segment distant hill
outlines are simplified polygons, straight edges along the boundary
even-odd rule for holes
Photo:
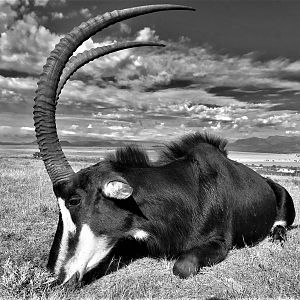
[[[245,139],[241,139],[234,141],[236,142],[230,143],[227,147],[227,149],[232,151],[251,152],[277,153],[296,153],[300,152],[300,136],[295,136],[291,137],[287,136],[271,136],[267,138],[260,138],[254,137]]]
[[[61,146],[73,146],[71,145],[73,144],[68,141],[63,140],[59,143],[61,143]],[[37,141],[35,141],[28,143],[24,143],[24,145],[37,145]]]
[[[130,144],[134,144],[147,148],[157,147],[161,147],[163,144],[158,142],[148,141],[143,141],[121,140],[91,140],[75,141],[71,141],[62,140],[60,143],[62,147],[98,147],[113,148],[125,146]],[[37,145],[37,141],[23,143],[25,142],[1,142],[0,140],[0,145],[25,146]]]
[[[250,152],[273,153],[300,153],[300,136],[295,136],[291,137],[285,136],[271,136],[267,138],[259,138],[255,137],[244,139],[239,139],[234,142],[228,144],[227,149],[231,151]],[[64,147],[100,147],[110,148],[121,147],[130,144],[136,144],[144,147],[149,149],[152,148],[158,148],[163,146],[163,143],[151,141],[112,140],[97,140],[75,141],[67,141],[63,140],[60,144]],[[28,143],[18,143],[0,142],[0,145],[36,145],[36,141]]]
[[[12,145],[20,146],[25,145],[23,146],[27,145],[25,146],[35,145],[33,146],[37,145],[37,142],[36,141],[30,142],[1,142],[0,140],[0,145],[10,145],[14,146]],[[61,141],[61,145],[64,146],[73,146],[73,144],[68,141]]]

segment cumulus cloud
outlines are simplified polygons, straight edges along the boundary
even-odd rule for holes
[[[167,42],[168,47],[164,49],[130,49],[118,52],[91,63],[80,70],[78,75],[83,74],[101,85],[112,84],[118,87],[133,89],[142,89],[148,91],[178,87],[182,88],[189,87],[194,87],[203,89],[216,86],[232,86],[238,87],[254,86],[258,88],[265,88],[272,87],[300,91],[300,62],[291,62],[286,59],[277,59],[266,62],[257,62],[251,54],[236,57],[217,54],[211,49],[200,47],[188,47],[185,39],[175,42]],[[38,24],[38,19],[31,7],[48,4],[47,0],[24,1],[20,0],[3,1],[0,17],[4,22],[3,28],[4,32],[0,38],[0,61],[2,68],[38,74],[47,56],[54,46],[58,42],[60,37]],[[135,41],[160,41],[159,37],[153,29],[146,27],[136,33]],[[89,49],[114,42],[111,38],[106,38],[103,43],[95,43],[91,38],[81,46],[76,53]],[[121,32],[130,33],[130,27],[123,21],[120,25]],[[86,8],[82,8],[78,13],[88,18],[92,13]],[[59,12],[52,12],[53,18],[62,18],[63,14]],[[85,80],[86,76],[80,79]],[[10,22],[14,22],[12,27]]]
[[[111,87],[99,88],[98,86],[82,85],[80,87],[72,86],[76,81],[72,81],[71,87],[67,87],[61,99],[64,105],[70,101],[70,106],[73,107],[76,100],[80,101],[82,110],[85,101],[90,106],[85,108],[92,112],[94,118],[102,121],[103,126],[111,126],[105,122],[114,120],[118,123],[112,126],[119,126],[123,123],[130,124],[132,132],[137,136],[139,136],[141,128],[153,127],[158,133],[159,124],[164,123],[163,131],[177,127],[181,124],[181,131],[194,130],[202,129],[203,130],[213,130],[220,133],[225,131],[236,130],[236,132],[243,132],[250,129],[258,131],[268,127],[269,129],[280,128],[285,130],[289,128],[299,121],[299,116],[297,113],[287,112],[282,115],[282,111],[272,112],[273,104],[269,102],[252,104],[250,103],[242,103],[230,97],[219,96],[208,93],[200,89],[168,89],[146,93],[142,91],[137,91],[121,90],[115,87]],[[265,127],[261,120],[265,120]]]
[[[124,138],[130,139],[130,136],[135,136],[135,139],[145,139],[149,138],[158,140],[163,136],[167,139],[171,139],[179,135],[199,130],[204,131],[212,131],[221,136],[225,135],[234,138],[240,137],[241,134],[246,135],[250,132],[255,132],[258,134],[271,134],[275,132],[283,133],[287,128],[291,129],[295,129],[293,126],[299,127],[299,116],[297,113],[287,112],[284,113],[268,111],[271,106],[270,104],[257,104],[241,103],[237,105],[214,106],[201,104],[197,105],[192,105],[189,103],[166,105],[157,103],[156,106],[148,106],[146,110],[136,108],[132,111],[131,109],[118,109],[113,113],[105,111],[95,114],[94,117],[102,121],[102,125],[109,129],[117,130],[122,133]],[[116,125],[109,127],[107,121],[115,120]],[[260,120],[266,120],[263,127]],[[128,124],[124,127],[124,121]],[[123,130],[126,126],[127,130]]]
[[[298,76],[299,62],[291,62],[288,60],[276,59],[265,62],[259,62],[255,60],[253,55],[249,55],[230,57],[232,56],[216,54],[212,49],[200,47],[189,48],[181,41],[178,42],[167,42],[169,46],[163,49],[152,48],[134,49],[130,49],[109,55],[91,63],[80,70],[78,74],[85,74],[97,84],[106,85],[114,85],[118,87],[148,91],[156,91],[165,89],[180,88],[197,88],[202,90],[217,86],[233,86],[238,90],[239,88],[243,90],[250,86],[259,89],[275,88],[285,90],[300,91],[300,80],[294,80]],[[160,41],[154,30],[147,27],[138,32],[136,36],[136,41]],[[115,42],[107,39],[103,44],[95,43],[90,39],[77,51],[80,52],[98,46]],[[110,78],[109,82],[105,78]]]
[[[42,7],[46,6],[49,2],[51,0],[2,0],[0,3],[0,11],[4,13],[1,13],[0,16],[4,14],[6,15],[6,18],[2,19],[3,20],[5,25],[9,27],[9,26],[13,25],[13,21],[18,20],[22,20],[26,15],[31,13],[34,11],[35,7]],[[62,0],[55,0],[58,2],[62,2]]]
[[[2,114],[0,117],[0,133],[1,141],[5,141],[16,142],[20,140],[27,141],[33,141],[34,139],[34,131],[30,129],[32,128],[30,127],[24,126],[20,126],[20,124],[22,124],[27,123],[23,120],[20,120],[15,117],[14,121]]]
[[[277,94],[284,91],[292,91],[296,94],[300,93],[300,61],[292,62],[286,59],[275,59],[263,62],[256,61],[253,55],[231,56],[216,53],[211,49],[200,46],[188,47],[185,38],[177,42],[168,42],[166,48],[150,48],[129,49],[106,56],[83,67],[78,73],[65,87],[62,93],[58,113],[80,115],[83,120],[77,122],[71,118],[66,122],[66,115],[57,115],[63,124],[59,133],[64,136],[83,136],[147,140],[148,139],[165,140],[196,130],[211,130],[218,134],[235,137],[239,134],[285,132],[292,135],[300,130],[299,114],[289,111],[273,111],[275,103],[272,99],[273,89],[279,89]],[[16,78],[0,76],[0,111],[13,111],[25,107],[31,112],[34,94],[37,79],[33,77],[40,73],[46,58],[60,37],[39,24],[38,18],[28,5],[23,5],[22,12],[18,13],[13,9],[23,1],[11,0],[0,10],[0,28],[3,32],[0,37],[0,59],[1,69],[30,73],[32,77]],[[161,41],[154,29],[146,27],[134,34],[126,23],[120,23],[120,32],[130,35],[138,41]],[[233,95],[212,92],[213,87],[233,87],[235,92],[247,94],[249,101],[242,103]],[[101,43],[89,38],[75,53],[116,42],[110,37],[105,37]],[[270,90],[268,102],[258,103],[256,91]],[[33,128],[28,125],[19,126],[17,132],[32,133]],[[1,123],[0,130],[13,130],[10,123]],[[76,13],[90,17],[92,13],[85,8]],[[35,5],[47,5],[47,0],[31,2]],[[61,18],[63,13],[53,12],[52,18]]]
[[[119,51],[103,57],[102,58],[89,63],[78,71],[77,71],[80,77],[80,74],[88,76],[89,78],[93,78],[94,82],[102,82],[105,84],[107,83],[106,78],[112,78],[112,81],[117,80],[115,82],[118,86],[127,85],[128,81],[128,77],[135,76],[137,68],[139,72],[145,70],[141,63],[141,57],[135,49],[127,49],[125,50]],[[108,36],[104,41],[100,43],[94,42],[92,38],[91,38],[86,41],[76,50],[75,55],[83,52],[90,49],[107,45],[115,43],[117,41],[110,39]],[[155,34],[155,31],[148,28],[144,28],[137,33],[135,40],[138,41],[154,41],[159,39]],[[125,23],[121,23],[121,31],[126,31],[129,27]],[[115,75],[120,72],[120,77]],[[121,78],[124,76],[126,79]]]
[[[38,24],[34,13],[29,13],[21,20],[17,20],[12,27],[1,35],[0,40],[0,60],[1,68],[34,74],[39,74],[46,59],[46,58],[59,40],[59,36],[51,33],[48,29]]]
[[[122,33],[129,34],[131,33],[131,27],[127,24],[123,22],[120,22],[119,24],[120,28],[120,32]]]
[[[144,29],[140,30],[137,34],[136,41],[154,41],[159,39],[159,37],[155,34],[155,30],[150,29],[152,28],[146,27]]]
[[[34,78],[29,77],[23,78],[16,78],[4,77],[0,75],[0,88],[7,91],[27,91],[25,90],[33,91],[36,87],[36,79]]]
[[[284,132],[286,133],[284,134],[291,135],[293,136],[294,135],[299,135],[300,133],[300,131],[298,130],[288,130]]]
[[[0,126],[0,131],[4,130],[4,131],[8,129],[13,128],[11,126],[3,125]]]
[[[179,45],[171,45],[171,46],[157,52],[152,55],[142,57],[139,61],[140,68],[136,68],[133,70],[119,73],[119,79],[124,84],[131,86],[141,86],[147,89],[155,89],[170,88],[178,86],[199,86],[203,88],[217,86],[230,86],[241,87],[254,86],[257,88],[266,88],[270,87],[295,90],[300,91],[300,81],[284,80],[281,77],[282,69],[280,69],[281,61],[274,60],[266,63],[254,61],[251,56],[233,57],[229,57],[225,55],[217,55],[210,50],[201,47],[197,47],[188,49]],[[285,72],[289,73],[289,65],[286,61]],[[147,73],[147,77],[142,75]],[[130,81],[130,77],[135,79]]]
[[[274,114],[270,116],[264,116],[260,118],[254,119],[253,120],[256,126],[260,127],[273,126],[278,126],[292,128],[296,127],[297,123],[296,118],[298,122],[299,117],[297,113],[293,114],[289,113],[278,114]]]
[[[61,12],[52,12],[51,15],[52,18],[55,19],[63,19],[64,17],[63,13]]]
[[[38,6],[46,6],[48,4],[49,0],[35,0],[35,4]]]
[[[81,9],[80,10],[80,14],[86,18],[91,18],[92,14],[88,8],[83,8]]]
[[[17,17],[17,13],[16,12],[12,10],[10,6],[0,2],[0,34],[8,29]]]
[[[82,8],[78,10],[72,10],[66,13],[64,17],[66,18],[64,19],[70,19],[74,18],[83,17],[86,19],[88,19],[92,17],[92,15],[91,11],[87,8]]]
[[[35,130],[34,127],[28,127],[24,126],[26,127],[22,127],[19,129],[26,131],[34,131]]]
[[[261,88],[275,88],[300,91],[300,76],[298,76],[299,62],[291,62],[287,60],[277,59],[266,62],[257,62],[252,55],[248,55],[232,57],[225,55],[220,55],[215,53],[210,49],[199,47],[189,48],[181,43],[168,43],[170,44],[166,49],[132,50],[118,54],[111,55],[103,60],[90,64],[90,68],[83,69],[97,80],[101,80],[101,75],[109,74],[114,74],[114,84],[131,88],[136,88],[150,90],[156,90],[177,87],[183,87],[191,86],[205,88],[217,86],[232,86],[239,88],[254,86],[258,89]],[[136,40],[140,41],[159,40],[154,31],[149,28],[143,28],[137,35]],[[151,56],[147,54],[151,51]],[[295,80],[297,75],[299,80]]]
[[[72,135],[76,135],[76,132],[75,131],[65,130],[58,130],[58,133],[65,136]]]

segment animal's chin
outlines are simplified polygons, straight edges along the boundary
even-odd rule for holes
[[[75,289],[81,286],[80,274],[78,271],[74,273],[69,280],[65,282],[64,282],[59,283],[68,289]]]
[[[58,276],[58,279],[56,280],[56,284],[68,289],[75,289],[81,287],[81,286],[89,283],[95,279],[95,278],[99,278],[103,276],[106,272],[107,268],[103,268],[102,264],[100,263],[96,265],[96,267],[84,269],[86,270],[82,274],[80,271],[76,271],[72,276],[67,279],[68,276]]]

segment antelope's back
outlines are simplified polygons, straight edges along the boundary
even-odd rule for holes
[[[231,241],[232,246],[243,246],[246,244],[254,244],[265,238],[270,232],[276,218],[276,197],[273,190],[265,178],[246,166],[228,158],[225,148],[227,141],[211,135],[205,136],[198,134],[182,139],[182,144],[176,146],[172,145],[171,150],[172,154],[177,154],[176,159],[184,157],[189,160],[192,164],[194,179],[198,186],[197,205],[199,220],[194,227],[206,234],[210,229],[211,223],[218,230],[227,232],[227,239]],[[167,153],[168,157],[172,156]]]
[[[252,245],[264,239],[270,232],[276,218],[276,196],[273,190],[268,183],[266,179],[253,170],[242,164],[226,158],[224,162],[223,169],[220,173],[224,172],[220,183],[222,186],[223,192],[226,196],[228,200],[231,213],[232,224],[233,242],[233,246],[244,246],[245,244]]]

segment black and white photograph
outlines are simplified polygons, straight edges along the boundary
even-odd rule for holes
[[[300,0],[0,0],[0,299],[249,299],[300,299]]]

